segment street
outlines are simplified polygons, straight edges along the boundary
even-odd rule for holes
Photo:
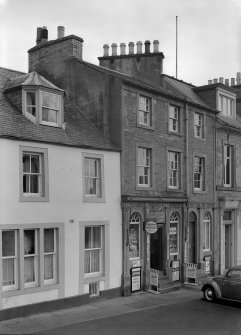
[[[86,334],[90,335],[101,334],[129,335],[137,334],[139,335],[150,334],[154,335],[159,334],[177,335],[186,334],[206,334],[233,335],[241,333],[241,304],[225,302],[208,303],[201,299],[191,301],[168,306],[164,306],[116,316],[74,324],[63,327],[43,331],[37,334],[67,334],[71,335],[78,334],[84,335]]]

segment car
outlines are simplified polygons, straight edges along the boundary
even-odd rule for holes
[[[237,301],[241,301],[241,266],[236,266],[231,268],[223,275],[218,276],[214,277],[210,277],[202,283],[202,289],[205,300],[211,302],[217,299],[225,299]]]

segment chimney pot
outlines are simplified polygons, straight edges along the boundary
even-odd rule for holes
[[[121,43],[120,46],[120,55],[125,55],[126,53],[126,44],[125,43]]]
[[[225,85],[228,86],[229,86],[229,79],[225,79]]]
[[[58,26],[57,29],[57,34],[58,32],[57,36],[58,40],[60,38],[63,38],[65,35],[65,27],[63,26]]]
[[[208,80],[208,85],[211,85],[212,84],[212,80]]]
[[[112,56],[116,56],[117,54],[117,44],[116,43],[112,43],[111,48],[112,46]]]
[[[42,27],[38,27],[37,30],[36,44],[39,44],[41,41],[41,35]]]
[[[104,52],[104,56],[109,56],[109,45],[108,44],[104,44],[103,46]]]
[[[151,44],[149,40],[148,40],[146,41],[145,42],[145,53],[150,53],[150,46]]]
[[[44,41],[48,41],[48,31],[46,26],[43,26],[42,30],[41,31],[41,42]]]
[[[219,78],[219,83],[223,83],[222,84],[224,83],[224,78],[222,77]]]
[[[231,86],[234,86],[235,84],[235,78],[231,78]]]
[[[238,85],[240,85],[241,83],[241,72],[237,72],[236,78],[237,84]]]
[[[134,54],[134,42],[129,42],[128,46],[129,48],[129,54]]]
[[[213,79],[213,83],[216,84],[218,83],[218,79],[214,78],[216,79]]]
[[[140,41],[139,41],[136,43],[137,47],[137,54],[142,54],[142,47],[143,43]]]
[[[154,53],[158,53],[159,51],[159,41],[158,40],[154,40],[153,43],[154,50],[153,51]]]

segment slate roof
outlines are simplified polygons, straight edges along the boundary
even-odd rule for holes
[[[66,125],[65,129],[42,125],[35,124],[29,120],[12,104],[3,91],[7,88],[9,89],[20,85],[23,83],[31,83],[37,79],[39,80],[39,77],[34,74],[30,76],[27,74],[3,68],[0,68],[0,137],[12,138],[13,139],[43,142],[61,145],[74,146],[83,148],[98,149],[102,150],[119,151],[119,148],[111,143],[107,142],[96,127],[88,120],[84,116],[81,111],[74,108],[66,98],[64,104],[64,109]],[[40,80],[40,84],[49,85],[46,81]]]
[[[38,72],[33,71],[33,72],[27,74],[23,74],[18,77],[11,79],[5,87],[5,89],[6,91],[10,89],[22,86],[39,86],[47,88],[56,90],[63,91],[63,90],[59,88],[37,73]]]
[[[185,98],[191,102],[202,106],[206,108],[213,109],[202,99],[201,99],[199,95],[195,93],[194,89],[197,88],[193,85],[169,76],[165,74],[163,74],[162,77],[169,85],[169,90],[170,88],[170,84],[173,88],[172,92],[174,93],[176,89],[176,93],[179,94],[180,97]]]

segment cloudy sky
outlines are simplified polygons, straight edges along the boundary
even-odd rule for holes
[[[83,59],[91,63],[98,64],[97,56],[103,56],[103,43],[125,43],[149,40],[153,42],[157,38],[160,42],[160,49],[164,54],[164,73],[175,77],[176,69],[176,16],[178,16],[178,78],[196,85],[205,85],[209,79],[221,77],[228,78],[235,77],[237,72],[241,72],[241,0],[89,0],[0,0],[0,66],[24,72],[28,72],[28,56],[27,51],[36,44],[36,33],[37,27],[47,26],[50,40],[57,38],[57,26],[61,25],[65,26],[65,35],[74,34],[84,39]]]

